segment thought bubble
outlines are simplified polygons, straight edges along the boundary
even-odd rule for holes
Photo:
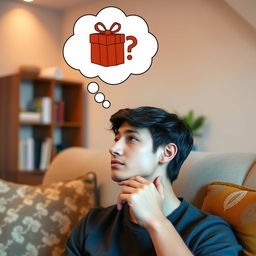
[[[87,87],[88,92],[92,94],[95,94],[94,98],[97,103],[102,103],[102,105],[104,108],[108,108],[112,105],[111,104],[108,100],[105,100],[105,95],[102,93],[97,91],[99,91],[99,86],[96,82],[92,82],[88,84]]]
[[[141,17],[134,15],[126,16],[124,12],[115,7],[106,7],[100,11],[97,15],[86,15],[79,18],[74,25],[74,32],[72,36],[68,38],[64,45],[63,54],[65,61],[73,68],[80,71],[85,77],[90,78],[98,77],[106,83],[113,85],[119,84],[123,82],[132,74],[141,74],[147,71],[151,66],[153,58],[157,51],[158,45],[156,38],[150,33],[147,23]],[[96,64],[97,60],[102,64]]]
[[[158,49],[158,43],[156,39],[150,32],[147,24],[144,19],[136,15],[131,15],[127,16],[123,11],[115,7],[106,7],[100,11],[97,15],[85,15],[80,17],[75,23],[73,31],[73,35],[68,38],[63,47],[63,56],[68,65],[77,70],[83,75],[88,78],[93,78],[98,77],[107,84],[116,85],[121,83],[128,79],[131,74],[137,75],[142,74],[148,70]],[[104,94],[99,91],[100,87],[96,82],[92,82],[87,85],[87,92],[94,94],[94,98],[97,103],[102,103],[103,108],[109,108],[111,105],[110,101],[106,100]]]
[[[97,83],[96,82],[92,82],[88,84],[88,91],[93,94],[97,92],[99,89],[99,87]]]

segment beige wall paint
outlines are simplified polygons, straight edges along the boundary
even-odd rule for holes
[[[45,67],[56,66],[60,65],[60,60],[62,55],[61,48],[61,36],[62,14],[58,11],[31,5],[16,1],[6,0],[0,0],[0,54],[1,58],[0,69],[0,76],[17,72],[20,65],[37,65],[43,68]]]
[[[107,85],[97,79],[84,79],[85,83],[89,81],[98,81],[102,91],[113,105],[107,110],[103,109],[100,104],[95,103],[92,95],[88,95],[87,118],[88,147],[98,149],[107,149],[108,145],[112,143],[112,135],[106,130],[109,126],[108,119],[111,114],[121,108],[145,105],[151,105],[164,108],[170,111],[177,111],[183,114],[192,108],[198,114],[203,114],[207,116],[207,123],[203,131],[204,136],[197,141],[198,149],[202,150],[219,152],[230,151],[249,151],[256,152],[256,120],[255,116],[256,104],[256,31],[228,6],[224,1],[210,0],[193,0],[189,1],[171,0],[111,1],[104,0],[100,1],[91,1],[86,4],[68,11],[64,15],[63,42],[70,36],[76,19],[85,14],[95,14],[102,8],[108,6],[117,6],[127,14],[136,14],[142,16],[147,22],[151,31],[157,38],[159,42],[159,50],[149,71],[143,75],[132,76],[121,85],[113,86]],[[64,63],[62,64],[69,77],[83,77],[78,72],[73,70]]]
[[[105,0],[97,1],[90,1],[78,8],[74,8],[63,13],[45,8],[28,5],[14,1],[0,0],[0,37],[1,41],[0,54],[1,58],[0,69],[0,75],[16,72],[20,64],[32,64],[44,67],[62,64],[66,77],[86,81],[96,81],[100,83],[101,90],[112,103],[111,109],[106,110],[95,102],[92,95],[86,95],[86,133],[88,138],[85,144],[91,148],[106,150],[112,142],[112,134],[108,131],[109,125],[108,120],[110,115],[120,108],[147,105],[162,107],[170,111],[177,111],[182,114],[193,108],[197,114],[203,114],[207,116],[207,123],[203,131],[204,136],[196,142],[199,150],[222,152],[227,151],[249,151],[256,152],[256,124],[255,115],[256,103],[255,99],[256,91],[256,31],[249,25],[223,1],[217,0],[192,0],[188,1],[172,0],[109,1]],[[77,71],[72,70],[62,59],[62,47],[65,41],[72,33],[73,25],[79,16],[91,13],[96,14],[100,9],[110,5],[118,7],[128,14],[136,14],[142,16],[147,22],[151,31],[157,38],[159,42],[159,50],[149,71],[143,75],[132,76],[121,85],[113,86],[108,85],[97,79],[86,79]]]

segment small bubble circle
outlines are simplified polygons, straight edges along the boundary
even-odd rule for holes
[[[95,98],[95,101],[99,103],[103,102],[105,98],[104,94],[102,93],[97,93],[94,98]]]
[[[105,100],[102,104],[105,109],[106,107],[106,109],[110,107],[111,103],[107,100]]]
[[[89,83],[87,88],[88,90],[91,94],[95,94],[99,89],[99,87],[97,83],[96,82],[93,82]]]

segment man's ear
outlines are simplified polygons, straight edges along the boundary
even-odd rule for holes
[[[159,163],[166,163],[170,161],[174,158],[177,153],[177,149],[178,151],[176,144],[172,143],[167,144],[165,147],[164,147],[160,156]]]

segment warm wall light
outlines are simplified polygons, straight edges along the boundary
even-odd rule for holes
[[[23,0],[26,2],[33,2],[35,0]]]

